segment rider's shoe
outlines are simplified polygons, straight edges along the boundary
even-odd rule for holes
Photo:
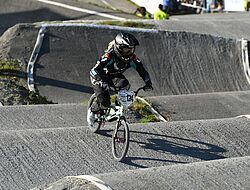
[[[87,117],[88,115],[87,120],[89,126],[93,126],[94,123],[96,118],[95,117],[95,113],[91,111],[91,108],[88,109],[88,112]]]
[[[99,120],[97,119],[99,118],[103,115],[104,115],[106,110],[100,109],[97,111],[93,111],[91,107],[90,109],[89,107],[87,117],[87,121],[89,126],[93,126],[95,121]]]

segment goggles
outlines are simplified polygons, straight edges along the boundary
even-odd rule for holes
[[[124,55],[122,56],[128,57],[126,56],[131,56],[134,52],[135,51],[135,47],[133,46],[131,47],[120,47],[120,52]]]

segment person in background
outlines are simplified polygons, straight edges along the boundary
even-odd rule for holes
[[[211,5],[213,5],[213,1],[211,0],[206,0],[206,12],[209,13],[211,12]]]
[[[223,0],[218,0],[217,6],[216,10],[220,13],[222,13],[223,9],[224,9],[223,4]]]
[[[250,0],[244,0],[244,6],[246,11],[249,11],[250,7]]]
[[[162,20],[169,19],[169,15],[165,12],[164,13],[163,6],[162,4],[159,4],[158,9],[155,13],[154,16],[154,20]]]
[[[151,19],[152,15],[148,12],[147,11],[145,7],[138,7],[134,13],[136,16],[147,19]]]
[[[169,0],[163,0],[163,8],[164,12],[169,13],[169,12],[172,7],[171,1]]]
[[[176,0],[163,0],[163,8],[164,12],[166,12],[168,14],[174,13],[178,12],[179,6],[179,5],[182,3]]]

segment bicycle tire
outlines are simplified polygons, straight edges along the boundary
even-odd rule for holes
[[[127,123],[125,117],[121,117],[118,121],[117,120],[116,127],[113,133],[112,138],[112,152],[113,156],[116,161],[122,161],[126,155],[129,147],[129,128]],[[122,144],[123,146],[120,151],[118,146],[120,145],[118,144]]]
[[[100,128],[100,127],[104,125],[104,121],[100,119],[99,121],[94,122],[94,124],[95,125],[91,126],[88,124],[89,129],[93,132],[95,133],[99,133],[98,132]],[[97,98],[95,94],[92,94],[92,95],[89,100],[88,102],[87,113],[87,117],[88,119],[88,114],[90,114],[91,110],[90,110],[92,105],[94,101],[96,101]]]

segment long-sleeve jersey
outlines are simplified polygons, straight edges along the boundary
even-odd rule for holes
[[[117,74],[121,74],[127,70],[127,69],[132,68],[136,70],[145,83],[149,81],[151,82],[149,74],[144,67],[142,63],[139,58],[138,59],[134,53],[133,55],[129,62],[125,62],[120,60],[116,55],[113,49],[111,49],[103,55],[97,62],[96,65],[92,68],[90,72],[91,78],[97,81],[111,79]]]

